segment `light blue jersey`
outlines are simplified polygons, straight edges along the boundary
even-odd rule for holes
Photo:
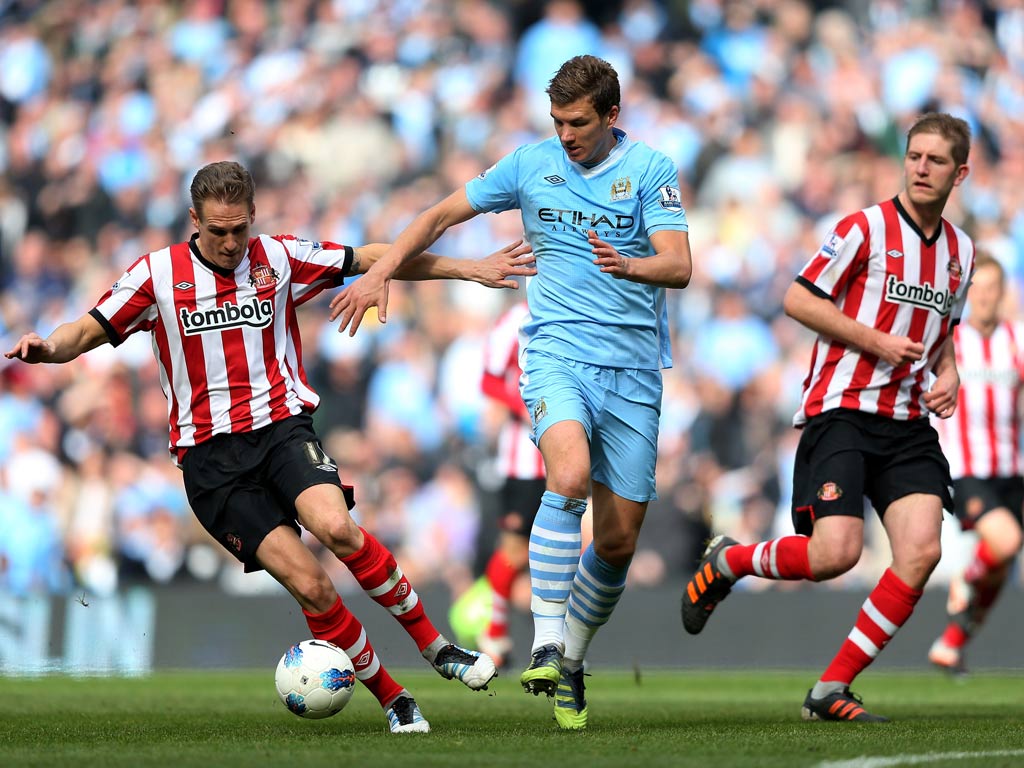
[[[522,213],[525,235],[536,257],[537,274],[528,285],[530,316],[523,327],[528,348],[603,367],[653,369],[672,366],[664,289],[614,277],[597,267],[586,235],[590,229],[628,258],[647,257],[654,253],[648,235],[661,230],[688,231],[686,216],[681,204],[676,169],[668,157],[614,128],[618,143],[606,159],[591,169],[569,160],[557,137],[516,149],[466,185],[467,198],[475,210],[497,212],[518,208]]]

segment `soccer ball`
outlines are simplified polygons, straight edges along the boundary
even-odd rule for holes
[[[355,687],[356,677],[351,660],[342,649],[327,641],[313,639],[300,642],[290,647],[280,659],[275,674],[275,685],[279,698],[291,712],[303,718],[320,719],[335,715],[345,707],[351,698]]]

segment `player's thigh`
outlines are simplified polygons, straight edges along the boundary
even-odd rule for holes
[[[629,501],[644,504],[657,497],[655,480],[662,388],[661,372],[644,370],[611,371],[612,380],[605,382],[601,409],[597,417],[591,440],[591,459],[593,480],[606,486],[615,494]]]
[[[360,549],[363,543],[363,536],[358,526],[351,516],[347,498],[340,487],[329,483],[322,483],[310,486],[303,490],[295,501],[295,507],[299,522],[319,541],[329,548],[337,557],[345,557],[354,553]]]
[[[862,438],[857,427],[844,419],[825,415],[811,420],[803,429],[794,461],[793,480],[792,517],[795,531],[806,536],[816,532],[816,523],[823,518],[837,516],[863,519],[864,511],[865,462],[861,447]]]
[[[977,520],[975,527],[978,536],[986,542],[990,550],[1003,562],[1007,562],[1016,556],[1022,545],[1022,528],[1018,519],[1007,507],[998,507],[988,511]]]
[[[811,572],[816,580],[824,580],[833,578],[853,568],[859,560],[863,549],[864,522],[862,518],[838,514],[823,517],[815,521],[812,534],[808,543],[808,561]]]
[[[892,553],[892,571],[912,589],[922,589],[941,556],[941,530],[943,503],[939,496],[926,493],[912,493],[901,497],[890,504],[884,511],[882,519],[889,540]]]
[[[520,393],[530,415],[533,440],[544,453],[544,435],[553,426],[566,421],[573,421],[580,425],[588,442],[591,435],[593,412],[585,387],[585,370],[590,367],[581,363],[552,355],[528,351],[524,360],[524,368],[520,380]],[[557,445],[552,441],[547,441],[550,453],[554,456]]]
[[[280,499],[261,483],[262,473],[259,468],[259,458],[250,442],[240,442],[234,436],[226,435],[189,449],[182,461],[184,488],[194,515],[211,536],[244,565],[247,572],[260,569],[255,554],[263,539],[272,531],[281,526],[288,526],[297,532],[298,528],[292,511],[281,503]]]
[[[865,486],[865,492],[875,508],[883,517],[896,501],[914,494],[923,494],[938,497],[940,508],[953,510],[952,485],[948,463],[941,449],[937,434],[926,419],[899,421],[872,416],[866,423],[870,445]]]
[[[338,471],[337,463],[325,452],[313,428],[311,418],[305,413],[285,420],[273,426],[273,449],[268,452],[264,466],[268,484],[281,499],[283,504],[293,506],[304,491],[315,486],[326,485],[332,486],[337,490],[336,494],[328,491],[327,495],[335,502],[333,506],[351,507],[342,493],[343,486]],[[352,489],[346,489],[349,495]]]
[[[546,487],[554,492],[573,498],[585,498],[589,492],[591,458],[589,437],[582,423],[576,419],[568,418],[548,425],[540,439],[539,447],[544,459],[547,474]]]
[[[317,538],[334,552],[343,556],[354,552],[361,541],[361,535],[350,514],[354,504],[352,489],[342,484],[335,461],[327,455],[313,429],[311,421],[305,417],[296,417],[280,424],[274,450],[268,458],[266,468],[270,484],[283,503],[294,509],[299,522]]]
[[[335,591],[326,573],[314,555],[302,541],[294,530],[286,526],[280,526],[265,536],[256,551],[255,556],[258,563],[291,593],[302,606],[312,612],[321,613],[330,609],[336,597]]]

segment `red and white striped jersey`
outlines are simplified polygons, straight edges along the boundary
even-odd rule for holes
[[[522,301],[513,305],[501,315],[485,341],[482,389],[486,395],[506,405],[510,415],[499,432],[497,451],[497,468],[503,477],[528,480],[544,478],[545,470],[542,456],[532,440],[530,420],[518,387],[521,370],[519,365],[520,329],[529,312],[526,302]]]
[[[799,282],[819,296],[831,299],[844,314],[870,327],[895,335],[905,336],[923,344],[926,350],[922,360],[894,367],[874,355],[819,334],[813,350],[809,374],[805,380],[801,406],[794,417],[794,425],[801,426],[809,418],[834,408],[845,408],[905,420],[928,416],[920,397],[930,384],[927,380],[948,335],[961,316],[974,259],[974,245],[964,232],[943,218],[934,237],[927,239],[896,198],[847,216],[829,233],[823,245],[797,276]]]
[[[290,235],[274,236],[260,235],[249,240],[247,253],[234,271],[218,268],[200,255],[192,240],[141,256],[127,270],[90,312],[104,327],[114,347],[134,332],[150,331],[162,387],[168,402],[171,453],[178,460],[185,450],[218,434],[248,432],[318,406],[319,398],[308,383],[301,359],[301,344],[295,309],[325,289],[340,285],[351,264],[353,252],[349,246],[298,239]]]
[[[934,419],[933,423],[939,433],[942,447],[950,465],[952,477],[1011,477],[1021,474],[1020,449],[1020,422],[1019,401],[1024,373],[1024,329],[1004,320],[988,338],[968,323],[958,326],[954,333],[957,364],[961,382],[956,413],[949,419]]]

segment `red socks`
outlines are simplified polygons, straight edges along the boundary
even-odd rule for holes
[[[821,677],[822,682],[840,682],[848,685],[861,671],[869,665],[911,615],[923,591],[912,589],[894,574],[891,569],[887,569],[874,589],[864,603],[859,613],[854,627],[842,645],[839,652]]]
[[[973,585],[983,580],[988,573],[1001,567],[1002,563],[991,550],[986,541],[982,538],[977,545],[974,558],[966,568],[963,575],[965,581]]]
[[[380,703],[383,708],[404,690],[389,674],[380,662],[373,649],[360,622],[347,608],[339,597],[333,606],[326,612],[319,614],[312,614],[303,610],[308,625],[314,637],[328,641],[342,648],[353,662],[357,678],[366,686]]]
[[[749,545],[737,545],[728,547],[723,554],[728,568],[736,578],[753,575],[776,580],[797,580],[804,579],[813,580],[808,561],[808,537],[793,535]]]
[[[958,623],[953,621],[948,624],[942,636],[942,642],[947,646],[958,649],[963,647],[969,638],[969,636],[965,629]]]
[[[491,637],[504,637],[508,635],[507,614],[507,608],[511,595],[512,587],[519,570],[512,565],[501,551],[496,551],[489,560],[485,573],[492,592],[492,605],[490,619],[485,633]]]
[[[399,567],[390,551],[368,532],[361,528],[364,536],[364,545],[359,551],[342,559],[361,587],[373,600],[393,614],[416,643],[421,652],[435,640],[440,634],[432,624],[426,614],[417,594]]]

